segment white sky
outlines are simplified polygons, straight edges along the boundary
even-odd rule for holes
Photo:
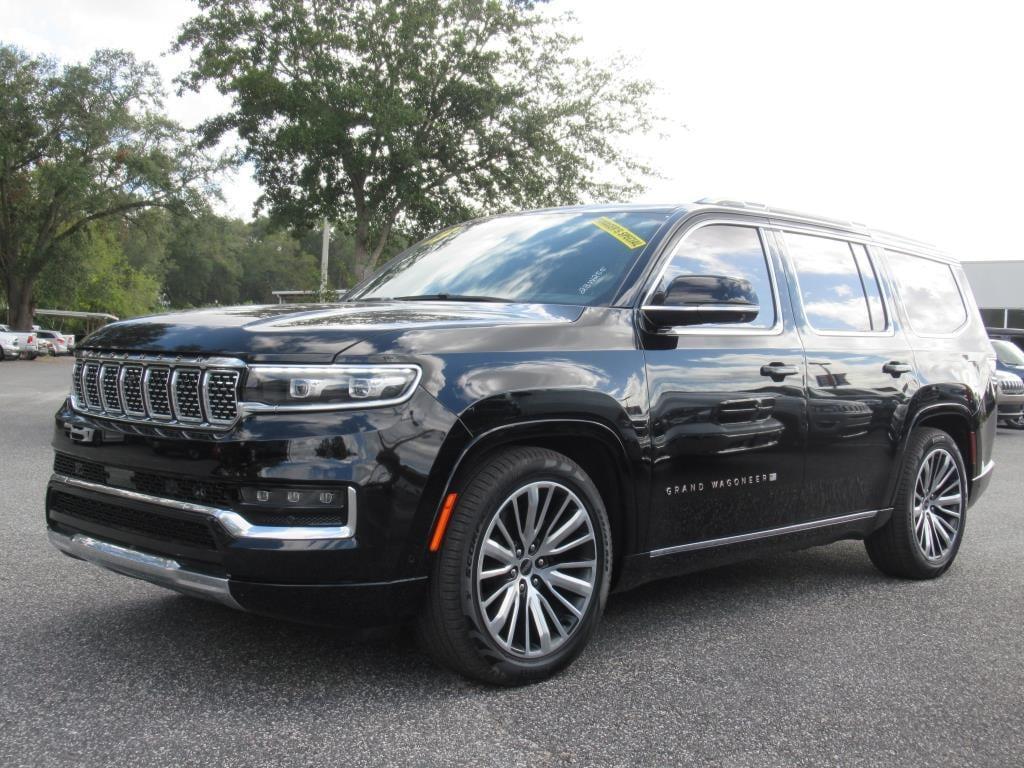
[[[1024,258],[1024,250],[1012,239],[1024,200],[1024,82],[1024,47],[1021,43],[1024,3],[867,2],[656,2],[652,0],[554,0],[551,8],[573,10],[588,55],[605,59],[618,49],[636,57],[635,74],[655,80],[660,89],[653,108],[666,119],[662,136],[635,140],[634,148],[664,174],[641,200],[686,201],[708,196],[753,200],[862,222],[933,242],[963,259]],[[85,59],[96,47],[120,47],[157,62],[169,82],[184,60],[163,55],[179,25],[195,11],[188,0],[0,0],[0,39],[67,61]],[[221,108],[220,96],[213,92],[168,99],[168,111],[189,126]],[[227,212],[248,219],[258,189],[245,170],[224,184]]]

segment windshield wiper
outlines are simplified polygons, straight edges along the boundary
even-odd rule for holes
[[[470,295],[442,293],[428,294],[404,296],[395,297],[397,301],[449,301],[509,303],[509,299],[488,296]]]

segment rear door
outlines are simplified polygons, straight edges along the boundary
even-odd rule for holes
[[[785,284],[784,269],[760,221],[708,218],[692,224],[668,245],[669,255],[646,295],[651,297],[680,275],[724,276],[748,280],[756,291],[761,310],[753,321],[741,324],[683,326],[640,335],[645,355],[651,407],[651,454],[653,482],[647,545],[662,554],[699,547],[717,539],[786,526],[802,520],[801,491],[804,473],[806,403],[802,350]]]
[[[897,457],[897,437],[910,400],[918,386],[913,351],[892,310],[892,301],[880,270],[863,242],[819,232],[786,228],[779,235],[795,277],[795,311],[807,358],[808,404],[808,455],[804,499],[809,518],[818,520],[887,507],[893,463]]]

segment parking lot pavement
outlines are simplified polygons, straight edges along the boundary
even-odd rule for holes
[[[859,543],[849,542],[666,581],[611,598],[603,625],[579,662],[555,680],[513,691],[477,687],[432,666],[401,634],[365,638],[256,618],[167,592],[63,557],[46,543],[42,513],[53,412],[66,391],[70,360],[0,365],[0,766],[558,765],[886,766],[1020,765],[1024,747],[1024,531],[1024,432],[999,430],[994,480],[986,497],[972,510],[959,560],[944,578],[928,583],[893,582],[874,571]]]

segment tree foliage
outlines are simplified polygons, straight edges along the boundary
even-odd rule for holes
[[[193,52],[191,67],[178,81],[184,89],[198,89],[208,82],[232,97],[232,108],[201,126],[208,143],[237,130],[264,192],[259,202],[278,221],[310,227],[323,215],[350,228],[358,278],[367,275],[380,260],[397,225],[417,234],[450,222],[493,211],[622,198],[637,190],[648,169],[619,148],[618,139],[649,126],[646,101],[652,85],[631,78],[623,66],[602,67],[578,55],[576,38],[563,32],[532,1],[506,0],[198,0],[201,12],[183,27],[175,48]]]
[[[195,207],[213,191],[208,181],[223,163],[201,150],[196,139],[162,114],[160,80],[152,65],[137,62],[129,52],[100,50],[86,64],[61,66],[47,57],[33,57],[10,45],[0,45],[0,265],[12,324],[23,328],[31,325],[34,286],[45,269],[54,274],[81,266],[89,240],[108,234],[94,225],[109,219],[129,216],[152,206]]]

